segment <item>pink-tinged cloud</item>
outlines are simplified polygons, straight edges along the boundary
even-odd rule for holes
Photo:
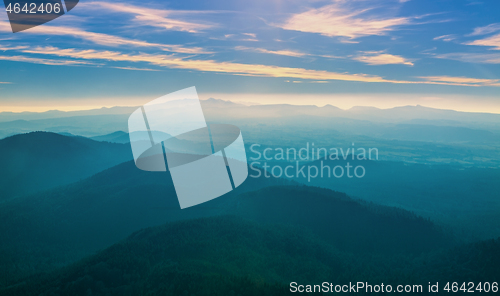
[[[450,53],[446,54],[439,54],[434,56],[435,58],[455,60],[457,61],[473,63],[492,64],[500,64],[500,53]]]
[[[174,31],[183,31],[193,33],[197,33],[214,27],[214,25],[197,22],[193,22],[180,19],[179,14],[187,13],[188,14],[192,14],[192,12],[169,10],[146,8],[143,6],[137,6],[121,3],[99,2],[88,2],[90,3],[81,4],[79,8],[81,9],[98,10],[124,13],[133,15],[133,22],[138,25],[156,27]],[[177,14],[177,18],[173,16]]]
[[[371,65],[379,65],[398,64],[402,64],[412,66],[414,65],[413,62],[401,56],[395,55],[379,52],[364,52],[364,53],[352,58],[355,60]]]
[[[92,42],[93,43],[113,47],[128,46],[150,48],[158,48],[165,51],[188,54],[207,54],[212,52],[210,52],[198,47],[184,47],[180,45],[173,45],[154,43],[133,39],[129,39],[117,36],[101,33],[89,32],[78,28],[59,26],[54,26],[45,25],[41,26],[38,26],[24,32],[24,34],[30,34],[52,36],[69,36]],[[11,32],[10,25],[6,22],[0,22],[0,31]]]
[[[51,65],[69,65],[73,66],[80,65],[103,65],[96,63],[83,61],[65,60],[44,59],[38,58],[29,57],[21,56],[0,56],[0,60],[12,61],[21,62],[25,62],[38,64]]]
[[[242,46],[238,46],[234,49],[241,51],[245,51],[252,52],[269,54],[280,55],[295,57],[301,57],[308,56],[309,54],[296,51],[292,50],[269,50],[262,48],[255,48]]]
[[[327,5],[320,8],[310,9],[304,12],[293,15],[284,22],[275,26],[285,29],[304,32],[315,33],[331,37],[335,36],[342,37],[346,37],[351,39],[365,36],[376,35],[384,35],[388,32],[396,29],[399,26],[411,24],[411,19],[406,17],[370,17],[365,14],[372,9],[354,9],[349,6],[349,1],[336,0],[333,4]]]
[[[473,32],[466,36],[474,36],[485,35],[490,34],[495,32],[500,31],[500,23],[494,23],[486,26],[480,27],[475,28]]]
[[[433,76],[431,77],[420,77],[421,81],[390,80],[376,75],[340,73],[321,70],[316,70],[256,64],[247,64],[228,62],[221,62],[213,60],[188,59],[171,55],[151,54],[128,54],[112,51],[65,49],[50,47],[36,47],[20,50],[25,53],[49,55],[67,58],[121,62],[142,62],[162,67],[177,69],[193,70],[203,72],[211,72],[228,74],[232,75],[266,77],[276,77],[309,80],[314,81],[329,81],[333,80],[344,81],[382,83],[413,84],[431,84],[450,85],[473,86],[500,86],[499,80],[491,79],[480,79],[460,77]]]
[[[486,46],[493,47],[494,50],[500,50],[500,34],[497,34],[490,37],[469,42],[463,43],[467,45]]]
[[[438,76],[425,76],[423,77],[417,77],[419,78],[435,84],[460,85],[463,86],[477,86],[475,87],[484,86],[491,86],[500,87],[500,79],[482,79],[463,77]]]

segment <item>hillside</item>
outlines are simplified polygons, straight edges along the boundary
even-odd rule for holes
[[[91,137],[92,140],[104,142],[103,141],[114,143],[130,143],[130,141],[129,134],[125,132],[121,131],[117,131],[110,134],[109,134],[98,136]]]
[[[0,279],[63,265],[76,260],[119,241],[131,233],[142,228],[161,224],[172,221],[217,215],[226,208],[224,203],[233,201],[232,196],[267,186],[283,184],[288,181],[265,179],[249,179],[235,190],[222,197],[192,208],[181,211],[169,173],[146,172],[137,169],[132,160],[106,170],[84,180],[36,194],[20,197],[0,204],[0,236],[5,237],[0,242],[0,251],[5,255],[0,257]]]
[[[343,285],[353,281],[360,281],[377,284],[383,281],[386,285],[409,284],[427,286],[428,281],[439,281],[443,286],[446,281],[485,281],[494,282],[500,274],[497,265],[500,261],[500,240],[482,242],[444,251],[438,251],[420,257],[408,256],[354,256],[349,252],[340,252],[303,231],[290,228],[258,224],[233,216],[222,216],[171,223],[135,232],[126,239],[90,257],[69,266],[47,274],[30,277],[0,290],[0,295],[18,296],[25,295],[72,295],[76,296],[101,295],[274,295],[291,294],[289,283],[293,281],[303,284],[320,284],[326,281]],[[440,292],[431,295],[450,295],[440,287]]]
[[[80,137],[70,137],[48,132],[35,132],[17,135],[0,140],[0,179],[0,202],[13,197],[31,193],[71,183],[88,177],[96,173],[132,158],[130,147],[124,144],[103,143]]]
[[[333,245],[338,249],[355,253],[390,254],[401,253],[414,254],[432,250],[452,245],[451,238],[445,234],[431,222],[406,211],[398,209],[369,204],[353,200],[344,194],[326,189],[305,186],[295,187],[270,187],[238,196],[236,206],[227,212],[258,222],[287,225],[297,229],[305,229]]]
[[[365,205],[351,200],[344,194],[328,190],[293,185],[288,181],[279,179],[249,178],[237,189],[221,197],[191,208],[180,210],[174,188],[168,173],[145,172],[136,168],[133,162],[126,162],[97,174],[85,180],[38,194],[15,199],[0,206],[0,235],[6,239],[0,242],[0,251],[6,256],[0,257],[0,270],[9,272],[0,276],[7,278],[49,269],[67,264],[121,240],[131,233],[145,227],[159,225],[166,222],[221,215],[238,215],[260,223],[280,224],[311,231],[321,239],[329,242],[342,249],[351,249],[357,252],[371,251],[380,253],[395,252],[417,253],[447,246],[449,238],[432,224],[407,212],[395,209]],[[401,234],[407,241],[391,245]],[[431,246],[423,243],[430,240],[435,241]],[[365,250],[356,244],[369,245]],[[375,237],[384,237],[387,243]],[[404,229],[412,231],[405,235]]]
[[[215,217],[174,223],[138,231],[125,240],[93,256],[45,277],[34,279],[31,283],[3,291],[3,295],[146,295],[200,295],[212,295],[215,291],[217,295],[275,295],[280,292],[285,292],[286,287],[283,283],[289,278],[302,273],[302,280],[311,280],[323,276],[327,277],[338,276],[346,267],[332,271],[329,266],[345,266],[341,259],[337,258],[328,247],[288,229],[265,227],[234,217]]]
[[[361,178],[349,178],[346,173],[340,178],[329,176],[325,170],[324,177],[311,178],[309,182],[303,175],[293,179],[310,186],[318,186],[344,192],[351,196],[383,205],[403,208],[444,224],[451,225],[466,239],[487,239],[500,236],[500,201],[497,196],[500,189],[500,168],[491,168],[463,167],[455,165],[428,165],[386,161],[354,160],[349,156],[345,161],[340,155],[340,160],[321,159],[307,164],[320,168],[324,166],[345,168],[348,162],[351,166],[351,176],[355,167],[362,166],[365,170],[365,175]],[[288,164],[272,163],[283,167]]]

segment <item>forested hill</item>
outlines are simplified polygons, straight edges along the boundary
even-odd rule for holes
[[[500,240],[488,241],[444,251],[437,251],[418,257],[408,255],[396,256],[358,256],[346,251],[341,252],[304,231],[288,227],[264,225],[231,216],[220,216],[172,223],[136,232],[123,241],[97,254],[70,266],[45,275],[33,276],[0,291],[0,295],[34,295],[71,296],[114,295],[120,296],[151,295],[275,295],[289,294],[289,283],[293,281],[305,284],[320,284],[325,281],[342,284],[360,280],[376,284],[382,281],[388,284],[422,284],[426,289],[428,281],[468,281],[493,281],[500,276],[500,271],[497,267],[500,262]],[[449,295],[443,291],[431,295]]]
[[[0,197],[0,201],[6,200],[10,198],[72,183],[128,160],[133,159],[129,145],[99,142],[82,137],[70,137],[48,132],[33,132],[26,134],[20,134],[0,140]]]
[[[185,210],[180,209],[169,173],[145,172],[137,169],[131,161],[106,170],[80,182],[34,195],[17,198],[0,206],[0,236],[6,238],[0,241],[0,250],[5,256],[0,257],[0,270],[4,271],[0,276],[4,280],[18,276],[52,269],[72,262],[119,241],[131,233],[142,228],[159,225],[167,222],[220,215],[238,215],[260,223],[287,225],[310,231],[320,239],[327,241],[341,249],[360,252],[395,253],[407,252],[415,254],[448,246],[451,239],[430,222],[417,217],[406,211],[384,207],[374,207],[351,200],[344,194],[330,190],[308,187],[273,178],[249,178],[236,190],[206,203]]]

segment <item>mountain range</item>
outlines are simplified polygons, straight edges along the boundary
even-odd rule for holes
[[[131,160],[100,172],[86,179],[38,193],[16,197],[0,204],[0,236],[6,238],[0,242],[0,252],[5,255],[0,259],[0,270],[7,272],[0,276],[6,279],[24,274],[49,270],[72,262],[119,241],[131,233],[142,228],[158,225],[168,222],[223,215],[235,215],[257,223],[281,225],[304,230],[341,250],[360,253],[368,252],[381,254],[412,253],[416,254],[453,245],[455,239],[431,222],[401,209],[373,205],[360,201],[353,200],[344,194],[335,191],[305,186],[287,180],[271,178],[249,178],[235,190],[225,195],[200,205],[181,211],[169,172],[147,172],[137,169]],[[24,134],[25,140],[31,138],[36,142],[41,135],[59,139],[46,144],[53,147],[52,151],[71,151],[66,148],[67,143],[90,143],[112,147],[122,144],[101,143],[86,139],[43,133]],[[22,150],[17,153],[30,153],[30,151]],[[434,241],[430,246],[427,242]],[[60,173],[65,171],[63,166]]]

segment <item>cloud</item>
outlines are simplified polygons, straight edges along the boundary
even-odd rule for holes
[[[244,35],[249,36],[253,38],[257,38],[256,34],[254,33],[241,33]]]
[[[103,64],[98,64],[96,63],[83,61],[65,60],[44,59],[36,58],[21,56],[0,56],[0,60],[23,62],[25,62],[38,64],[51,65],[69,65],[73,66],[78,65],[101,65]]]
[[[423,77],[417,77],[419,78],[435,84],[457,85],[464,86],[474,86],[478,87],[483,86],[491,86],[500,87],[500,79],[482,79],[463,77],[438,76],[425,76]]]
[[[161,71],[156,69],[143,68],[127,67],[111,67],[111,68],[127,70],[144,71]]]
[[[494,50],[500,50],[500,34],[498,34],[490,37],[473,41],[464,43],[466,45],[486,46],[493,47]]]
[[[309,54],[291,50],[278,50],[274,51],[261,48],[254,48],[242,46],[239,46],[235,47],[236,50],[253,52],[271,54],[288,56],[295,57],[301,57],[308,56]]]
[[[466,36],[475,36],[484,35],[500,31],[500,23],[495,23],[483,27],[479,27],[475,28],[473,32]]]
[[[254,33],[240,33],[245,36],[244,39],[240,39],[240,41],[260,41],[257,39],[257,35]]]
[[[367,12],[372,11],[374,8],[357,9],[347,6],[352,2],[337,0],[332,4],[318,8],[310,9],[304,12],[296,14],[287,19],[284,23],[275,26],[285,29],[304,32],[315,33],[330,37],[337,36],[342,37],[355,38],[373,35],[383,35],[399,26],[411,24],[410,18],[404,17],[375,17],[367,16]]]
[[[456,39],[455,35],[451,34],[449,35],[444,35],[433,38],[433,40],[442,40],[448,42],[449,42]]]
[[[213,28],[214,25],[177,19],[169,16],[177,14],[186,13],[192,14],[194,12],[185,12],[181,11],[146,8],[142,6],[137,6],[121,3],[99,2],[91,2],[79,5],[79,9],[98,10],[117,12],[131,14],[134,16],[133,21],[137,24],[143,26],[149,26],[162,28],[167,30],[182,31],[193,33],[197,33],[201,31]]]
[[[247,64],[228,62],[220,62],[212,60],[188,59],[171,55],[151,54],[127,54],[114,51],[66,49],[62,49],[54,47],[36,47],[34,48],[24,49],[20,50],[25,53],[51,55],[60,57],[90,60],[98,60],[120,62],[131,62],[135,63],[142,62],[157,66],[176,69],[182,69],[244,76],[267,77],[275,77],[308,80],[313,81],[330,81],[335,80],[342,81],[403,84],[433,84],[450,85],[473,86],[500,86],[499,80],[495,79],[480,79],[461,77],[436,76],[420,77],[421,81],[390,80],[376,75],[340,73],[321,70],[316,70],[256,64]]]
[[[170,55],[148,54],[128,54],[112,51],[65,49],[61,49],[53,47],[37,47],[35,48],[21,50],[26,53],[52,55],[61,57],[94,60],[101,60],[125,62],[143,62],[158,66],[170,68],[194,70],[205,72],[210,72],[225,73],[234,75],[268,77],[281,77],[303,79],[319,81],[328,80],[354,81],[363,82],[381,82],[404,83],[397,81],[387,80],[379,76],[373,75],[340,73],[327,71],[265,65],[253,64],[247,64],[227,62],[220,62],[212,60],[186,59]]]
[[[434,56],[435,58],[455,60],[465,62],[473,63],[494,64],[500,64],[500,53],[491,53],[487,54],[477,53],[449,53],[447,54],[439,54]]]
[[[16,46],[12,47],[8,46],[3,45],[5,46],[0,45],[0,51],[15,50],[20,50],[25,49],[30,47],[27,46]]]
[[[360,56],[353,57],[353,59],[370,65],[377,65],[398,64],[402,64],[411,66],[415,65],[411,61],[400,56],[396,55],[389,54],[378,51],[372,52],[363,52],[363,55],[358,55]]]
[[[59,26],[54,26],[44,25],[42,26],[38,26],[24,32],[25,34],[65,36],[69,36],[91,42],[96,44],[108,46],[117,47],[125,45],[137,47],[157,48],[166,51],[189,54],[205,54],[212,53],[198,47],[187,48],[179,45],[171,45],[156,43],[151,43],[144,41],[132,39],[129,39],[117,36],[107,34],[90,32],[78,28]],[[11,28],[9,22],[0,22],[0,31],[11,32]]]
[[[292,50],[270,50],[262,48],[257,48],[241,46],[236,46],[235,49],[236,50],[252,52],[268,54],[281,55],[285,56],[298,57],[308,57],[306,56],[321,57],[331,59],[345,59],[345,57],[331,55],[313,54]]]

